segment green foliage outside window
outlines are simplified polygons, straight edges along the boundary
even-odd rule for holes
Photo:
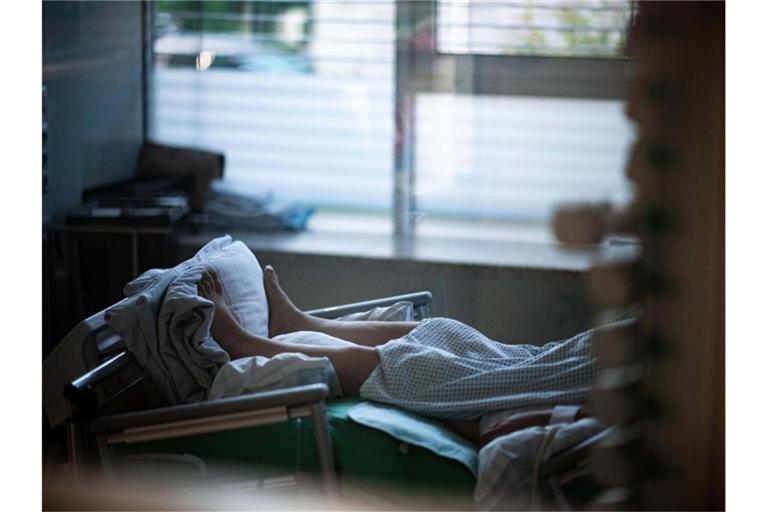
[[[610,49],[613,45],[620,52],[624,45],[624,30],[618,32],[619,40],[615,42],[611,42],[611,32],[604,30],[587,30],[591,27],[612,26],[621,27],[625,22],[626,13],[620,10],[613,10],[561,9],[558,13],[558,19],[565,27],[573,27],[573,29],[564,29],[562,33],[568,48],[593,48],[596,53],[600,49]],[[600,7],[605,8],[612,6],[616,7],[616,3],[603,0]]]
[[[308,8],[309,2],[262,2],[240,1],[178,1],[160,0],[155,2],[155,13],[170,17],[174,25],[182,32],[227,32],[270,33],[274,32],[277,24],[275,18],[289,10],[297,8]],[[249,14],[254,17],[249,19]]]

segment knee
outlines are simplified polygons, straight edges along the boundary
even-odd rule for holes
[[[373,347],[355,346],[344,349],[346,353],[340,366],[336,368],[345,395],[354,395],[358,394],[360,388],[378,365],[380,361],[378,353]]]

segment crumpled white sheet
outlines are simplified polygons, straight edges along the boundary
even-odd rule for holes
[[[256,392],[261,392],[316,383],[324,383],[328,385],[332,396],[341,396],[341,389],[336,374],[328,358],[311,357],[298,353],[285,353],[269,358],[257,356],[243,358],[232,361],[222,366],[214,379],[208,394],[209,400],[235,396]]]
[[[500,437],[485,445],[478,454],[479,465],[478,478],[474,493],[475,500],[483,510],[529,510],[535,508],[537,491],[534,477],[537,457],[541,463],[546,461],[554,454],[573,446],[603,430],[603,425],[594,418],[584,418],[572,423],[530,427]]]
[[[213,315],[213,303],[196,295],[177,297],[173,301],[165,302],[167,286],[185,270],[187,266],[166,270],[142,290],[111,307],[105,313],[105,319],[111,330],[121,336],[130,352],[134,355],[170,403],[182,403],[199,401],[205,398],[206,392],[221,365],[229,361],[229,355],[210,337],[210,327]]]
[[[229,355],[210,337],[210,327],[213,315],[213,304],[195,293],[173,294],[169,301],[168,292],[169,286],[181,275],[194,269],[201,274],[204,269],[207,258],[231,243],[231,238],[227,236],[215,239],[208,243],[191,258],[170,269],[151,269],[126,285],[124,292],[127,298],[107,309],[103,317],[111,330],[122,337],[128,349],[148,373],[168,401],[173,404],[199,401],[205,398],[205,394],[220,366],[229,361]]]
[[[328,385],[331,396],[342,396],[341,388],[335,371],[328,357],[312,357],[299,353],[283,353],[271,358],[259,356],[248,357],[235,360],[223,365],[220,369],[212,383],[208,393],[208,400],[241,395],[253,392],[259,392],[317,383],[324,383]],[[316,332],[300,331],[278,336],[274,339],[297,344],[320,345],[347,344],[331,336]]]
[[[406,301],[399,301],[388,306],[378,307],[365,311],[351,313],[338,318],[336,320],[349,321],[413,321],[413,303]]]

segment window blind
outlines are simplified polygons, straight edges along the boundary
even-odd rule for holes
[[[438,50],[448,53],[576,57],[622,57],[625,34],[631,14],[632,5],[629,1],[611,0],[579,0],[559,1],[524,0],[438,0],[437,19]]]
[[[572,201],[610,201],[620,204],[628,201],[631,192],[623,171],[632,137],[632,127],[624,117],[622,101],[604,100],[450,94],[419,94],[416,103],[416,174],[418,210],[424,214],[479,220],[509,220],[537,222],[548,219],[557,204]]]
[[[392,188],[394,2],[390,1],[340,2],[336,1],[294,2],[276,0],[251,2],[155,2],[155,61],[152,90],[152,136],[162,142],[209,147],[226,153],[226,179],[255,192],[272,191],[277,199],[303,202],[325,208],[347,208],[383,211],[390,209]]]
[[[391,212],[394,188],[396,3],[392,0],[303,2],[274,0],[249,2],[154,2],[154,68],[151,92],[151,136],[161,142],[206,147],[226,153],[226,179],[255,192],[272,192],[276,198],[334,210]],[[513,80],[534,82],[557,74],[536,74],[538,63],[529,56],[540,56],[550,66],[586,57],[608,60],[622,53],[624,27],[630,13],[630,2],[588,0],[568,2],[435,0],[432,21],[416,20],[411,34],[436,38],[433,66],[445,71],[444,55],[457,54],[463,58],[448,75],[471,85],[441,86],[441,92],[418,90],[413,100],[412,134],[416,217],[545,222],[557,203],[576,199],[624,201],[629,197],[629,185],[622,172],[631,137],[631,127],[625,119],[620,99],[595,99],[559,97],[520,95],[486,89]],[[494,57],[491,65],[475,66],[473,56]],[[515,59],[520,56],[530,59],[520,66]],[[541,90],[552,90],[553,84],[541,84]],[[484,90],[472,90],[481,81]]]
[[[417,209],[422,216],[459,218],[477,220],[545,222],[559,203],[573,201],[610,201],[621,204],[629,200],[631,189],[623,173],[633,131],[623,112],[623,100],[579,97],[578,91],[590,91],[588,72],[573,77],[564,65],[575,59],[623,59],[624,34],[632,11],[630,1],[575,0],[567,2],[504,0],[438,0],[436,6],[437,67],[447,67],[439,60],[447,54],[469,57],[451,61],[456,69],[447,74],[455,80],[453,92],[419,92],[415,102],[415,168]],[[526,95],[511,93],[513,82],[529,84]],[[482,75],[491,71],[504,78],[499,81]],[[548,96],[544,91],[558,91],[558,97]],[[485,92],[476,91],[481,81]]]

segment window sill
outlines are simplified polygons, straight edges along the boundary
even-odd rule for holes
[[[320,214],[310,225],[307,231],[299,233],[264,233],[241,231],[229,231],[231,237],[244,241],[253,251],[367,259],[498,268],[577,272],[584,272],[598,262],[633,260],[639,253],[639,245],[635,243],[614,241],[592,246],[573,247],[557,243],[549,236],[528,228],[521,228],[520,237],[509,235],[508,239],[491,239],[486,236],[493,230],[473,236],[439,236],[439,228],[430,229],[431,234],[420,234],[411,240],[403,240],[392,235],[389,223],[379,217],[347,216],[346,223],[340,214]],[[215,230],[179,236],[179,245],[188,249],[199,248],[211,239],[224,233]],[[460,234],[455,225],[445,224],[444,233]]]

